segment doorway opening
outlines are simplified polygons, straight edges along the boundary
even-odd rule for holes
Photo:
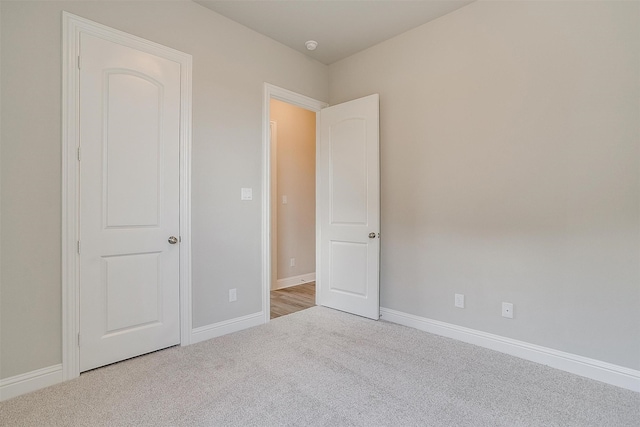
[[[262,249],[263,319],[266,324],[270,319],[271,266],[272,258],[271,202],[271,148],[270,144],[271,118],[270,111],[272,98],[316,112],[316,201],[315,205],[316,229],[315,271],[316,275],[316,304],[377,320],[380,316],[379,295],[380,215],[379,114],[379,94],[374,94],[332,106],[266,83],[263,101],[263,124]]]
[[[320,109],[327,107],[326,103],[265,83],[263,110],[263,199],[262,249],[263,259],[263,314],[265,323],[274,318],[310,307],[319,303],[317,290],[322,284],[316,281],[316,273],[319,263],[317,246],[319,230],[316,220],[317,216],[316,191],[317,185],[316,174],[318,127]]]
[[[271,246],[270,319],[293,313],[315,305],[315,280],[316,272],[315,253],[316,167],[316,116],[315,112],[275,99],[270,99],[270,107],[271,199],[270,203],[271,219]]]

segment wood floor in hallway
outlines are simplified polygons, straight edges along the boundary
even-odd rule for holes
[[[306,309],[315,306],[315,281],[282,289],[271,291],[271,303],[270,318],[272,319]]]

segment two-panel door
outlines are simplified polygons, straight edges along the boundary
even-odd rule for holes
[[[379,319],[380,194],[379,161],[379,96],[375,94],[321,110],[318,188],[319,240],[319,264],[320,274],[318,278],[319,304],[373,319]]]
[[[80,370],[83,371],[177,344],[180,340],[179,289],[179,183],[180,81],[181,65],[174,61],[83,33],[80,40],[80,144],[79,157],[80,179],[80,225],[79,229],[80,285]]]

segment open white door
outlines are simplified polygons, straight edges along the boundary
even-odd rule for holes
[[[317,287],[319,293],[318,304],[377,320],[379,316],[380,188],[379,181],[379,96],[377,94],[323,109],[321,113],[320,140],[318,151],[318,179],[319,251]]]

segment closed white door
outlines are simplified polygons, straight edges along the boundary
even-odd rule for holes
[[[179,288],[179,171],[180,64],[157,56],[82,33],[80,43],[80,264],[80,370],[84,371],[180,343]]]
[[[379,255],[380,249],[379,230],[380,226],[379,151],[379,95],[370,96],[323,109],[321,113],[321,129],[319,153],[319,172],[318,195],[320,234],[320,275],[318,279],[319,304],[373,319],[379,319]]]

